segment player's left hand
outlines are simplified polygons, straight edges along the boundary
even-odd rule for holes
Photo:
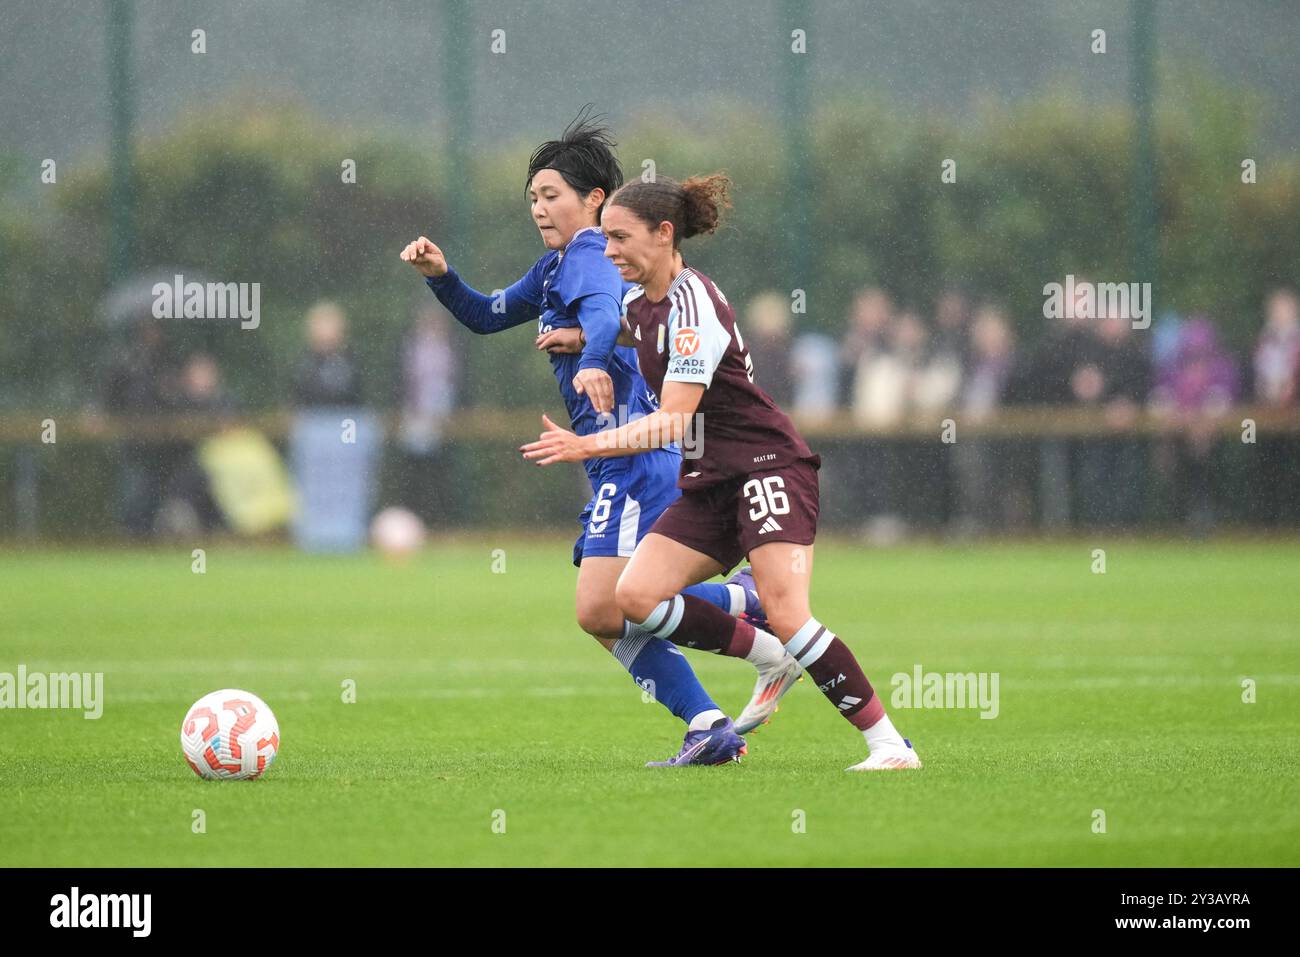
[[[570,431],[559,427],[543,413],[542,421],[546,431],[542,432],[538,441],[522,445],[520,449],[526,459],[535,460],[539,466],[560,462],[581,462],[590,456],[584,445],[583,438]]]

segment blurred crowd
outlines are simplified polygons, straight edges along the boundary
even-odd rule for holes
[[[941,293],[928,313],[898,302],[874,286],[856,294],[841,336],[795,330],[789,298],[777,292],[758,295],[741,310],[740,323],[759,384],[802,423],[830,425],[832,435],[864,431],[824,456],[823,506],[829,519],[861,524],[871,537],[889,540],[916,528],[942,527],[961,535],[1038,527],[1130,527],[1142,520],[1153,480],[1171,491],[1174,514],[1196,532],[1210,530],[1223,510],[1215,457],[1222,444],[1222,414],[1234,404],[1295,411],[1300,400],[1300,303],[1294,290],[1278,287],[1265,296],[1260,330],[1250,355],[1233,355],[1209,316],[1164,314],[1140,331],[1126,317],[1035,319],[1046,327],[1023,347],[1004,308],[955,288]],[[303,345],[290,388],[296,410],[362,408],[366,403],[397,409],[400,422],[385,463],[394,498],[432,526],[446,523],[442,503],[453,480],[443,440],[443,423],[457,406],[462,361],[449,316],[429,297],[414,308],[395,360],[394,384],[382,390],[365,389],[342,307],[328,300],[311,306],[303,319]],[[215,358],[202,350],[177,357],[167,343],[167,322],[141,317],[107,365],[99,406],[107,413],[140,416],[198,413],[233,418],[238,411]],[[134,537],[212,528],[222,523],[193,441],[138,437],[117,443],[119,522]],[[1300,522],[1300,437],[1270,432],[1257,437],[1256,515],[1267,525]],[[1077,436],[973,430],[1014,406],[1039,409],[1092,409],[1101,425]],[[1131,428],[1144,413],[1168,425],[1152,435]],[[941,438],[944,420],[954,423],[949,437]],[[890,432],[908,424],[923,430]]]
[[[304,346],[296,365],[291,385],[291,404],[294,411],[363,410],[368,400],[396,407],[402,415],[391,464],[398,496],[431,527],[443,524],[438,492],[450,483],[442,441],[442,425],[455,406],[461,366],[450,341],[447,314],[431,299],[418,305],[400,344],[395,381],[389,396],[365,394],[359,364],[349,342],[348,320],[342,307],[333,301],[319,301],[308,310],[303,321]],[[141,316],[130,326],[129,337],[109,359],[97,409],[115,415],[146,417],[205,415],[233,424],[240,409],[225,386],[216,358],[201,349],[177,356],[167,338],[167,322]],[[117,504],[119,525],[131,536],[178,535],[221,527],[224,521],[198,450],[202,438],[162,438],[142,430],[141,435],[120,441],[114,451],[118,470]]]
[[[961,288],[942,292],[928,316],[873,286],[856,294],[842,336],[793,332],[788,298],[775,291],[752,299],[740,318],[759,384],[801,421],[851,423],[879,432],[910,423],[924,424],[925,439],[871,437],[853,443],[827,465],[835,474],[842,516],[866,513],[868,535],[889,540],[918,525],[944,524],[959,533],[1023,527],[1129,527],[1140,521],[1153,477],[1170,491],[1174,513],[1196,533],[1210,530],[1224,509],[1215,464],[1224,412],[1235,403],[1295,412],[1300,394],[1300,307],[1295,290],[1281,286],[1266,294],[1259,332],[1250,355],[1233,355],[1210,316],[1165,314],[1140,331],[1125,317],[1034,319],[1048,327],[1023,347],[1005,310],[994,302],[976,302]],[[1300,443],[1295,435],[1267,434],[1256,437],[1259,465],[1254,514],[1269,525],[1300,521]],[[962,434],[962,427],[994,419],[1002,409],[1018,407],[1093,409],[1103,425],[1079,437],[1034,439]],[[1151,439],[1132,430],[1143,413],[1167,425]],[[940,422],[953,421],[953,442],[939,443]]]

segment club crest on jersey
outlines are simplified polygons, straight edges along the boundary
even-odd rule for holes
[[[700,336],[695,328],[682,328],[677,331],[674,338],[674,347],[681,356],[693,356],[700,346]]]

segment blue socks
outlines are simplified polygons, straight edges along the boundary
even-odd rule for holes
[[[616,642],[612,650],[615,657],[630,673],[638,685],[651,694],[670,711],[689,725],[694,718],[706,712],[720,710],[704,689],[682,652],[668,641],[655,636],[628,622],[624,622],[623,637]]]
[[[736,616],[740,613],[733,608],[733,594],[728,585],[720,582],[707,582],[696,584],[683,589],[681,594],[695,596],[716,606],[728,614]],[[743,593],[738,586],[733,586],[741,596],[740,611],[744,611]]]

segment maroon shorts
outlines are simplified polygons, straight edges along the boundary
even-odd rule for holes
[[[696,490],[687,490],[662,513],[650,530],[711,557],[729,570],[758,546],[772,542],[812,545],[815,539],[819,505],[818,467],[807,461],[798,461],[793,464],[761,471]]]

